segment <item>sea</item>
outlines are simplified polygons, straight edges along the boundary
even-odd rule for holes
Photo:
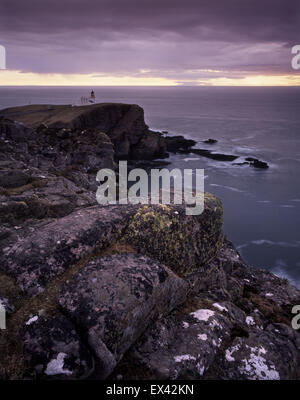
[[[182,86],[175,87],[0,87],[0,109],[13,106],[32,104],[77,104],[81,96],[88,96],[91,90],[95,90],[96,102],[116,102],[137,104],[144,108],[146,122],[152,130],[167,131],[169,135],[183,135],[198,142],[196,147],[240,156],[235,162],[243,162],[246,157],[254,157],[268,163],[269,169],[257,169],[248,165],[234,165],[234,162],[220,162],[193,154],[171,154],[168,169],[176,168],[205,169],[205,190],[214,194],[222,200],[224,208],[224,230],[226,235],[235,245],[247,263],[255,267],[268,269],[277,275],[288,279],[300,289],[300,87],[192,87]],[[209,138],[216,139],[218,143],[211,145],[202,143]]]

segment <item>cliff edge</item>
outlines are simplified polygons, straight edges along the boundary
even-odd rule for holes
[[[94,129],[104,133],[110,138],[114,146],[115,154],[118,158],[137,159],[157,158],[166,156],[166,146],[160,133],[150,131],[144,120],[144,112],[142,108],[137,105],[110,103],[102,103],[94,105],[84,106],[60,105],[33,105],[17,107],[5,109],[0,111],[0,116],[20,122],[28,127],[41,130],[47,128],[54,130],[65,128],[72,130]]]
[[[300,302],[300,291],[285,281],[268,272],[248,266],[222,232],[223,210],[220,200],[206,192],[204,212],[197,216],[186,216],[185,205],[115,205],[100,207],[96,202],[95,172],[102,167],[114,166],[115,142],[125,131],[131,146],[141,146],[146,127],[141,121],[139,108],[130,105],[111,126],[110,105],[95,108],[95,114],[65,114],[60,107],[57,115],[50,118],[48,112],[33,115],[32,108],[25,118],[32,118],[28,126],[2,116],[0,123],[0,305],[6,309],[7,328],[0,331],[0,378],[5,379],[83,379],[90,377],[104,379],[300,379],[300,334],[291,327],[291,308]],[[105,114],[104,123],[99,116]]]

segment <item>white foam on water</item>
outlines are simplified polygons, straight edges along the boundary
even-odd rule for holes
[[[289,242],[277,241],[279,242],[269,240],[267,239],[257,239],[259,240],[255,240],[247,242],[238,246],[237,247],[238,250],[249,246],[252,245],[266,245],[283,247],[290,248],[300,248],[300,241],[293,241]]]
[[[273,274],[282,279],[286,279],[293,285],[299,289],[300,289],[300,279],[296,279],[292,277],[289,273],[286,272],[285,266],[277,266],[270,270]]]
[[[219,187],[230,190],[236,192],[242,193],[246,193],[246,192],[237,188],[229,186],[222,185],[218,184],[210,183],[210,186]]]
[[[184,161],[186,162],[193,161],[197,161],[201,159],[199,158],[184,158]]]

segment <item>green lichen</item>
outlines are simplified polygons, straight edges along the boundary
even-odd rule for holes
[[[174,270],[179,275],[184,276],[196,272],[199,266],[208,262],[217,255],[223,240],[222,228],[223,214],[221,202],[212,195],[208,193],[205,197],[205,210],[200,216],[185,216],[185,206],[171,205],[148,205],[140,207],[129,223],[122,240],[133,245],[141,252],[148,255],[165,264]]]

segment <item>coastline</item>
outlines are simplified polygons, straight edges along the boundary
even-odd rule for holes
[[[291,306],[300,302],[300,292],[286,281],[262,270],[256,270],[246,264],[230,242],[224,239],[222,231],[222,205],[213,195],[206,194],[206,212],[194,220],[187,218],[179,206],[145,208],[141,206],[100,208],[96,206],[94,173],[97,169],[113,167],[117,159],[154,159],[166,156],[168,151],[191,152],[192,142],[180,137],[166,141],[161,133],[150,131],[145,123],[142,109],[137,105],[106,104],[86,107],[79,113],[53,106],[32,106],[10,111],[0,111],[1,193],[1,276],[0,297],[11,312],[8,321],[9,331],[24,350],[24,358],[19,352],[19,371],[10,371],[2,362],[0,374],[12,378],[14,373],[45,378],[60,376],[67,378],[87,377],[92,374],[104,378],[113,374],[141,378],[138,369],[130,369],[128,364],[146,366],[148,378],[245,379],[298,379],[299,360],[297,354],[300,335],[291,328]],[[94,279],[104,280],[113,294],[113,307],[102,297],[92,297],[85,288],[95,293]],[[54,335],[61,334],[70,353],[58,352],[55,343],[43,341],[43,333],[52,329]],[[113,274],[102,275],[102,271],[112,267],[125,278],[117,284]],[[164,348],[157,348],[163,325],[167,331]],[[114,313],[121,304],[127,310],[128,322],[123,321],[122,313]],[[127,301],[119,294],[123,291],[140,293]],[[258,359],[264,368],[258,371],[252,359]],[[172,339],[175,335],[181,338],[170,348]],[[102,316],[101,309],[110,309],[107,315]],[[87,312],[90,319],[81,318],[83,312]],[[58,364],[62,365],[59,371],[51,368]],[[114,321],[114,328],[109,327],[108,320]],[[19,331],[12,327],[17,320]],[[45,292],[52,300],[47,303]],[[75,356],[78,364],[70,363]],[[123,270],[124,264],[129,278]]]

